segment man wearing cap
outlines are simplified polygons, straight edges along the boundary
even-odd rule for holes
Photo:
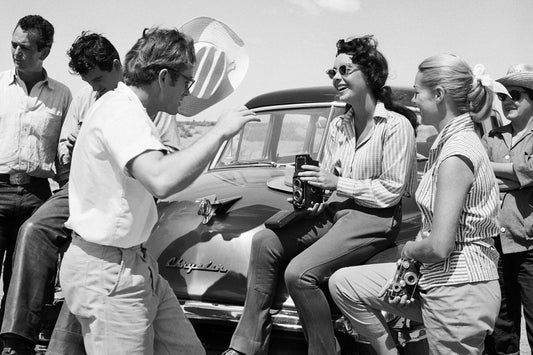
[[[157,219],[157,212],[153,197],[165,198],[185,188],[197,178],[225,140],[233,136],[248,122],[257,120],[255,114],[244,107],[239,108],[222,115],[215,126],[199,140],[185,150],[167,153],[152,122],[159,110],[176,115],[182,97],[187,94],[191,84],[195,55],[192,41],[177,30],[153,28],[145,31],[125,57],[124,82],[96,102],[86,117],[74,148],[69,184],[70,216],[65,226],[73,230],[73,239],[63,258],[60,276],[65,302],[81,324],[85,347],[88,354],[183,354],[192,355],[205,353],[190,323],[185,317],[178,301],[167,281],[159,275],[157,263],[143,246]]]
[[[522,65],[511,66],[506,76],[496,80],[504,85],[510,95],[501,95],[503,112],[510,123],[491,131],[484,140],[493,169],[499,183],[501,204],[499,216],[500,234],[495,241],[496,247],[501,255],[498,266],[502,298],[502,302],[494,333],[486,338],[486,354],[519,354],[521,317],[522,306],[526,322],[526,328],[529,345],[533,348],[533,158],[533,65]]]
[[[2,135],[0,142],[0,256],[0,265],[5,253],[3,276],[3,297],[0,312],[0,320],[3,318],[5,299],[10,281],[12,257],[19,227],[51,194],[48,178],[53,178],[59,134],[71,100],[71,94],[66,86],[49,77],[42,64],[50,52],[54,34],[54,27],[47,20],[37,15],[28,15],[18,21],[12,34],[11,49],[14,68],[0,73],[0,131]]]

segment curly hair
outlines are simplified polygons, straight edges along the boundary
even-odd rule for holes
[[[100,34],[92,33],[85,31],[74,41],[71,47],[67,52],[67,54],[70,58],[69,65],[70,69],[75,73],[82,75],[86,74],[91,70],[96,67],[104,71],[112,71],[114,59],[120,61],[119,53],[109,40]]]
[[[147,85],[153,82],[157,78],[159,71],[166,68],[169,72],[173,81],[177,80],[180,73],[188,67],[194,64],[196,60],[193,40],[176,29],[161,29],[156,27],[149,29],[145,29],[141,38],[136,42],[132,48],[126,55],[124,69],[124,80],[127,85],[138,86]]]
[[[404,116],[408,119],[415,130],[418,125],[417,115],[413,111],[393,99],[393,92],[391,88],[385,85],[388,75],[388,62],[381,52],[377,49],[378,43],[376,39],[370,34],[365,36],[339,40],[336,45],[337,49],[337,55],[344,53],[351,57],[352,61],[360,69],[373,96],[378,100],[382,101],[387,109],[398,113]]]
[[[489,116],[492,110],[492,106],[494,95],[493,91],[488,87],[483,85],[479,80],[475,80],[473,73],[470,67],[464,60],[453,54],[439,54],[426,59],[419,65],[418,70],[422,75],[420,80],[427,88],[433,89],[440,85],[451,98],[457,109],[460,114],[469,113],[475,122],[481,121]]]
[[[45,48],[51,48],[52,46],[54,34],[54,28],[52,24],[48,21],[39,15],[27,15],[20,19],[16,24],[15,28],[20,27],[23,31],[31,32],[36,35],[36,39],[37,49],[40,51]]]

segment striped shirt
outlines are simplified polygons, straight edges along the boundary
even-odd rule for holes
[[[454,249],[448,258],[440,262],[434,263],[424,263],[421,269],[422,275],[419,284],[422,290],[437,286],[467,283],[492,280],[498,280],[497,266],[498,254],[492,243],[492,237],[498,234],[498,228],[496,220],[498,212],[499,189],[486,152],[479,138],[474,130],[474,124],[469,115],[465,114],[457,117],[446,125],[437,138],[430,150],[424,174],[415,195],[416,201],[422,213],[422,225],[421,234],[422,238],[427,238],[431,232],[436,191],[438,171],[442,162],[453,156],[462,156],[469,160],[474,168],[474,181],[466,197],[460,217],[456,233]]]
[[[354,124],[355,116],[352,108],[345,114],[334,119],[331,124],[328,133],[323,156],[321,160],[321,166],[339,177],[337,187],[337,193],[342,196],[347,196],[353,198],[357,204],[365,207],[376,208],[385,208],[393,206],[401,201],[402,196],[412,196],[416,187],[416,151],[414,130],[409,121],[403,115],[386,109],[383,103],[377,102],[374,114],[374,125],[371,132],[364,139],[357,141]]]

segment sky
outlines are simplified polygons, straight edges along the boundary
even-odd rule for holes
[[[388,84],[394,86],[412,86],[418,65],[425,58],[440,53],[453,53],[463,58],[472,66],[482,62],[491,76],[496,79],[504,75],[510,65],[520,63],[533,63],[533,0],[305,0],[93,0],[89,1],[67,0],[0,0],[0,56],[0,71],[13,68],[10,49],[11,35],[18,19],[29,14],[40,14],[54,25],[56,32],[51,54],[43,63],[50,76],[64,83],[75,93],[85,85],[79,77],[69,72],[66,52],[74,40],[82,31],[87,30],[103,34],[115,44],[122,58],[140,36],[144,28],[155,26],[178,28],[193,18],[205,16],[219,20],[234,30],[243,40],[250,59],[249,69],[242,83],[230,96],[194,117],[180,119],[216,120],[222,111],[245,103],[256,95],[275,90],[313,86],[330,85],[331,81],[325,74],[325,70],[331,67],[336,53],[335,45],[338,39],[356,35],[373,34],[379,43],[378,48],[388,60],[390,72]]]

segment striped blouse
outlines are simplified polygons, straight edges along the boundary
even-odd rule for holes
[[[396,205],[404,195],[411,196],[416,188],[416,151],[414,131],[409,121],[402,115],[386,109],[383,103],[377,102],[374,114],[374,127],[367,137],[360,141],[356,140],[354,121],[354,113],[352,108],[345,114],[334,119],[331,124],[326,139],[324,154],[321,160],[321,166],[339,177],[337,187],[337,194],[353,198],[358,205],[374,208],[384,208]]]
[[[437,286],[467,283],[492,280],[498,279],[496,264],[498,259],[498,254],[492,243],[492,237],[498,234],[496,219],[498,212],[499,193],[497,183],[485,150],[479,138],[474,130],[474,124],[469,115],[465,114],[457,117],[446,125],[437,138],[430,150],[429,157],[424,174],[415,195],[416,201],[422,213],[422,226],[420,235],[425,239],[431,233],[438,172],[441,163],[446,159],[453,156],[463,156],[473,163],[474,171],[474,181],[464,203],[457,230],[454,249],[448,258],[440,262],[434,263],[425,263],[421,268],[422,275],[419,284],[422,290]]]

